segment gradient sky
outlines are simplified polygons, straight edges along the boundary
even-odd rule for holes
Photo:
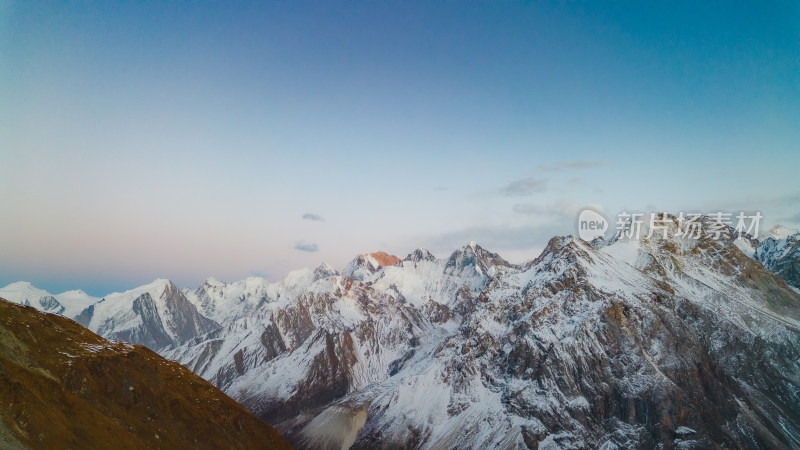
[[[191,288],[210,275],[228,282],[259,274],[276,280],[290,270],[329,262],[340,268],[356,254],[381,249],[403,256],[422,245],[442,257],[471,239],[517,263],[536,257],[551,236],[575,233],[575,213],[583,205],[598,205],[611,214],[621,210],[762,211],[762,229],[777,223],[800,227],[800,5],[796,2],[297,2],[211,3],[23,2],[0,0],[0,285],[23,279],[54,292],[80,287],[95,296],[130,288],[163,276]]]

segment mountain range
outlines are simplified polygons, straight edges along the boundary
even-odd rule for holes
[[[777,228],[756,239],[725,228],[721,238],[707,231],[694,238],[680,232],[680,221],[668,215],[666,232],[632,240],[622,233],[590,243],[571,237],[554,237],[538,257],[523,264],[512,264],[472,241],[442,260],[421,248],[402,259],[382,252],[359,255],[340,272],[329,265],[292,272],[276,284],[256,277],[229,284],[210,278],[194,290],[180,289],[167,279],[97,300],[79,291],[53,295],[20,281],[0,289],[0,297],[65,316],[110,339],[144,345],[210,381],[257,416],[274,425],[297,448],[622,448],[635,447],[692,448],[724,447],[797,448],[800,441],[800,232]],[[702,218],[708,231],[712,219]]]

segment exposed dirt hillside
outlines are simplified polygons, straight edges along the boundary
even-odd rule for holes
[[[212,385],[178,364],[166,360],[144,347],[107,341],[68,319],[0,300],[0,448],[291,448],[276,431]]]

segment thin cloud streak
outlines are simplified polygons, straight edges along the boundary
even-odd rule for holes
[[[319,247],[317,244],[313,243],[310,244],[301,242],[297,242],[294,247],[294,249],[306,252],[317,252],[319,251]]]
[[[538,214],[545,214],[545,208],[539,205],[527,204],[516,204],[512,207],[512,211],[519,214],[525,214],[529,215]]]
[[[501,189],[501,192],[507,196],[519,196],[530,195],[534,193],[542,193],[547,191],[547,179],[532,177],[517,180],[512,182],[505,187]]]
[[[553,165],[542,165],[538,166],[538,170],[542,172],[557,172],[570,169],[582,169],[599,167],[611,164],[611,161],[605,160],[577,160],[575,161],[567,161],[557,162]]]
[[[325,221],[325,219],[321,216],[317,214],[311,213],[307,213],[303,214],[302,219],[306,220],[315,221]]]
[[[506,196],[517,196],[530,195],[534,193],[542,193],[547,192],[547,187],[548,179],[534,175],[529,177],[513,181],[499,191]],[[558,172],[573,169],[580,169],[600,167],[611,163],[611,161],[603,160],[578,160],[574,161],[568,161],[556,162],[555,165],[540,165],[537,169],[538,173]],[[583,180],[580,178],[576,177],[569,180],[566,184],[573,185],[580,184]]]
[[[596,160],[594,161],[571,161],[561,162],[555,163],[559,166],[563,168],[591,168],[598,167],[610,164],[612,162],[605,160]]]

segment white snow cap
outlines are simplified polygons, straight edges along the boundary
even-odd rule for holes
[[[774,239],[779,240],[784,239],[790,236],[800,233],[800,230],[787,228],[781,225],[776,225],[771,229],[763,233],[759,236],[759,241],[762,241],[770,237]]]
[[[207,284],[210,286],[222,286],[226,284],[222,282],[211,276],[212,277],[208,277],[205,281],[205,284]]]

